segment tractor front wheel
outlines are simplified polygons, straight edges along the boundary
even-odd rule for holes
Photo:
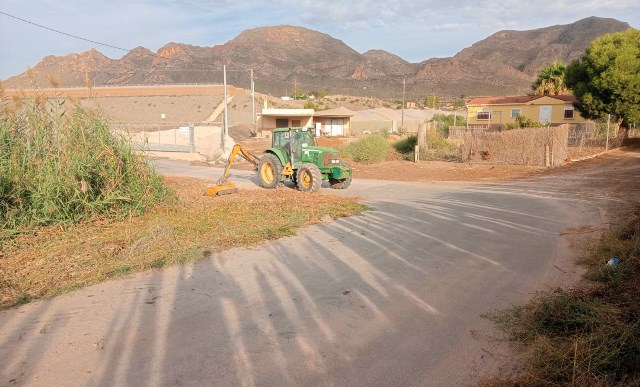
[[[296,173],[296,179],[297,187],[300,191],[307,192],[314,192],[318,191],[321,187],[322,181],[322,175],[318,167],[314,164],[308,163],[303,163],[298,169]]]
[[[335,179],[329,178],[330,188],[335,189],[345,189],[349,187],[352,181],[352,175],[350,175],[346,178],[340,179]],[[346,162],[340,161],[339,165],[347,167],[349,167],[349,166]]]
[[[283,167],[278,157],[272,154],[267,154],[262,156],[258,165],[258,173],[260,181],[262,187],[272,189],[277,187],[282,178],[282,173]]]

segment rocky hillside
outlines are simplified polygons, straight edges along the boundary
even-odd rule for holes
[[[407,98],[417,98],[429,93],[452,97],[475,95],[504,95],[527,91],[538,70],[556,60],[571,61],[583,53],[590,41],[606,33],[626,30],[630,25],[616,20],[593,17],[568,24],[527,31],[501,31],[463,50],[452,58],[433,58],[420,63],[410,63],[397,56],[382,50],[370,50],[362,55],[341,41],[326,34],[300,27],[288,26],[264,27],[247,30],[225,44],[211,47],[202,47],[170,42],[154,53],[144,47],[138,47],[115,61],[95,50],[59,57],[47,56],[27,74],[20,74],[4,81],[4,87],[29,87],[34,82],[41,87],[48,87],[51,83],[62,86],[105,85],[191,83],[222,83],[222,65],[227,65],[229,83],[239,87],[249,87],[248,69],[254,69],[257,90],[276,95],[292,94],[295,83],[305,92],[314,90],[397,99],[401,92],[402,81],[406,78]]]

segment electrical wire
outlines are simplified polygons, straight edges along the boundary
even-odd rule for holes
[[[7,13],[0,10],[0,14],[4,15],[29,24],[54,32],[71,37],[81,40],[104,46],[120,50],[122,51],[131,52],[132,50],[119,47],[85,38],[75,35],[61,31],[27,20]]]
[[[49,27],[36,23],[2,11],[0,11],[0,14],[4,15],[22,22],[36,26],[40,28],[60,34],[77,39],[103,46],[123,51],[129,53],[133,51],[133,49],[128,49],[105,43],[86,38],[65,32]],[[172,72],[211,72],[211,69],[186,69],[182,70],[178,69],[155,69],[155,71]],[[154,58],[169,59],[171,57],[166,57],[158,54],[143,52],[143,54]],[[228,72],[242,72],[249,71],[249,69],[236,70],[234,69],[227,69]],[[212,70],[215,71],[223,71],[221,70]]]

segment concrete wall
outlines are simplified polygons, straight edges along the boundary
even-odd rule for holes
[[[102,86],[89,88],[85,87],[70,87],[27,89],[4,89],[3,94],[8,97],[33,94],[42,95],[49,98],[70,97],[86,98],[95,97],[137,96],[173,96],[196,95],[223,95],[225,86],[213,84],[186,84],[184,85],[150,85],[128,86]],[[238,95],[247,94],[246,90],[227,85],[227,89],[228,95]]]
[[[374,133],[378,133],[385,129],[388,131],[397,133],[401,127],[402,121],[390,120],[363,120],[355,121],[351,120],[351,135],[359,135],[365,132]],[[413,132],[417,132],[418,129],[423,120],[410,120],[404,119],[404,127],[406,131]]]

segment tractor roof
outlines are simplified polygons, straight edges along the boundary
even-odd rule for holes
[[[298,131],[309,131],[313,129],[311,128],[298,127],[295,127],[291,128],[277,128],[273,129],[273,132],[279,132]]]

